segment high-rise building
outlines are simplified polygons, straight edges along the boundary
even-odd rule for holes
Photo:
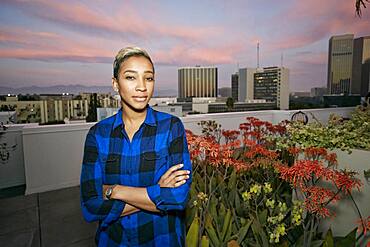
[[[218,79],[218,71],[216,67],[203,67],[198,66],[194,67],[186,67],[178,69],[178,98],[201,97],[217,97]]]
[[[254,79],[253,77],[256,70],[255,68],[241,68],[240,70],[239,68],[238,89],[238,101],[240,102],[244,102],[247,100],[254,99],[253,81]]]
[[[354,34],[346,34],[331,37],[329,41],[328,72],[328,78],[327,85],[329,94],[346,94],[366,96],[369,92],[370,76],[370,36],[365,37],[361,37],[354,39]]]
[[[353,85],[351,85],[352,81],[352,75],[353,53],[353,44],[354,34],[346,34],[344,35],[332,36],[329,41],[328,66],[327,82],[328,94],[348,94],[352,93],[351,89]]]
[[[353,81],[351,89],[352,89],[351,94],[359,94],[364,97],[368,94],[370,87],[370,36],[362,37],[354,39],[353,65],[352,74],[352,81]]]
[[[289,70],[284,67],[266,67],[257,69],[251,68],[239,69],[239,101],[242,102],[261,99],[267,102],[275,102],[278,109],[289,109]]]
[[[235,100],[233,101],[238,101],[238,86],[239,74],[237,71],[236,73],[231,75],[231,97]]]

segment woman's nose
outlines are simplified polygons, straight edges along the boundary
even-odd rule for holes
[[[147,89],[146,90],[146,85],[145,78],[141,77],[140,77],[137,82],[136,89],[135,87],[136,91],[146,91]]]

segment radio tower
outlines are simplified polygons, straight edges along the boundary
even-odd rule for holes
[[[259,42],[257,42],[257,68],[258,70],[260,66],[259,61]]]

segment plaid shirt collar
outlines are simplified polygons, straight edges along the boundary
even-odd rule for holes
[[[152,126],[156,126],[157,124],[156,117],[153,109],[148,105],[147,106],[147,112],[146,117],[144,121],[144,124]],[[113,124],[113,129],[115,129],[120,126],[123,127],[124,125],[124,123],[122,119],[122,106],[117,113]]]

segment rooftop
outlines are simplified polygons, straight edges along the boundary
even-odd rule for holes
[[[0,142],[7,144],[2,146],[2,151],[0,167],[0,246],[93,246],[96,224],[86,223],[82,218],[79,201],[79,180],[85,136],[88,130],[95,123],[77,123],[75,124],[39,126],[34,124],[28,125],[9,125],[6,130],[0,131]],[[201,131],[197,123],[203,120],[215,120],[225,129],[237,129],[240,123],[244,122],[246,117],[254,117],[274,123],[291,118],[296,111],[286,111],[277,110],[273,111],[238,112],[193,115],[182,118],[185,128],[197,134]],[[354,108],[330,108],[328,109],[317,109],[301,110],[307,114],[309,121],[314,121],[312,114],[320,121],[326,122],[330,114],[334,113],[347,117]]]

